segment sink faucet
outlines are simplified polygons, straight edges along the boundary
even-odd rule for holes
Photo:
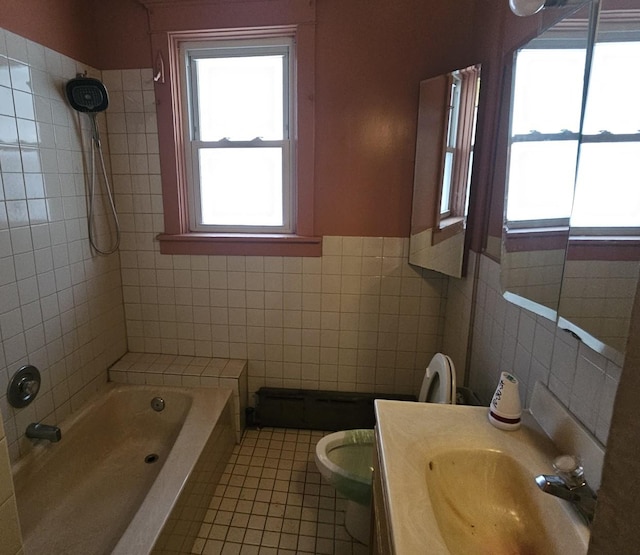
[[[34,439],[45,439],[55,443],[61,440],[61,431],[59,427],[40,423],[30,423],[27,427],[25,436]]]
[[[564,455],[555,459],[553,465],[557,475],[539,475],[535,479],[537,485],[543,491],[572,503],[578,512],[590,525],[594,517],[597,495],[587,483],[584,477],[584,470],[578,458],[570,455]]]

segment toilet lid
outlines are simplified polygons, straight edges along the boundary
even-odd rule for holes
[[[425,402],[447,404],[455,404],[456,394],[455,369],[452,360],[448,356],[438,352],[433,358],[426,370],[422,385],[418,399],[419,402]]]

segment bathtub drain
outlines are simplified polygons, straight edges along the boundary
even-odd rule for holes
[[[154,453],[153,453],[148,455],[147,455],[144,460],[145,460],[145,463],[150,464],[157,462],[160,456]]]

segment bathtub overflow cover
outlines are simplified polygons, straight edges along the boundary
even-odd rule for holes
[[[153,410],[159,412],[165,409],[165,402],[163,398],[159,397],[154,397],[151,402],[151,406]]]
[[[158,455],[154,453],[147,455],[144,460],[145,460],[145,463],[150,464],[157,462],[158,458],[159,460],[159,455]]]

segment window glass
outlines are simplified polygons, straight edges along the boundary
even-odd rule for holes
[[[510,154],[508,180],[508,199],[506,217],[508,221],[537,221],[540,226],[542,220],[568,220],[571,213],[575,181],[582,102],[583,76],[586,53],[584,48],[536,48],[520,50],[517,55],[514,83]]]
[[[584,49],[526,49],[519,51],[517,56],[511,128],[512,135],[528,134],[533,131],[544,133],[555,133],[565,129],[575,132],[579,131],[582,102],[583,77],[586,53]]]
[[[574,189],[578,140],[573,141],[549,141],[514,143],[511,147],[509,171],[509,184],[507,210],[507,221],[558,219],[568,218],[571,213]]]
[[[640,104],[637,100],[640,78],[637,69],[640,65],[640,42],[599,42],[595,44],[588,92],[574,204],[571,220],[572,227],[585,228],[627,228],[640,227],[640,190],[638,174],[638,161],[640,157]]]
[[[640,190],[638,172],[638,160],[640,160],[640,142],[625,142],[621,143],[598,143],[582,145],[574,206],[571,221],[572,227],[640,227]]]
[[[289,132],[291,87],[289,66],[291,45],[287,39],[247,39],[241,40],[188,44],[185,50],[185,70],[187,78],[189,129],[185,131],[190,162],[189,173],[190,222],[191,231],[230,233],[291,233],[295,231],[292,210],[293,158]]]
[[[618,42],[616,43],[596,43],[594,50],[591,77],[589,86],[584,125],[584,134],[596,134],[606,131],[619,134],[640,132],[640,103],[638,97],[640,86],[640,42]]]
[[[227,138],[233,140],[249,140],[259,137],[268,140],[283,140],[284,106],[283,76],[284,56],[221,57],[196,59],[198,120],[199,138],[203,141],[215,141]]]
[[[441,202],[440,211],[441,217],[447,217],[451,214],[451,209],[453,189],[453,176],[454,160],[456,156],[456,151],[461,102],[461,79],[454,71],[451,76],[452,81],[451,84],[449,104],[447,117],[448,119],[447,138],[445,148],[445,153],[442,184],[441,191]]]
[[[451,207],[451,192],[452,176],[454,153],[450,151],[445,152],[443,178],[441,196],[440,214],[449,214]]]
[[[201,208],[201,222],[206,225],[283,226],[282,151],[277,148],[265,148],[255,149],[247,148],[219,149],[200,149],[199,157]]]

